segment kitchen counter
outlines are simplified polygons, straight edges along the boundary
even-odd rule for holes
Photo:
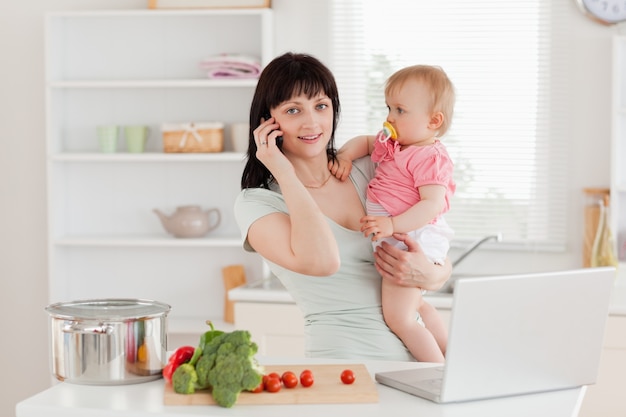
[[[264,280],[258,281],[229,291],[229,297],[232,301],[253,302],[280,303],[294,303],[293,299],[276,277]],[[609,315],[626,316],[626,283],[618,282],[613,290],[609,311]],[[443,309],[451,309],[452,305],[452,294],[433,292],[428,292],[424,295],[424,299],[436,308]]]
[[[622,316],[626,316],[626,286],[617,285],[613,289],[609,311],[609,315]]]
[[[263,302],[274,303],[295,303],[292,297],[287,291],[278,278],[268,278],[243,285],[230,290],[229,289],[228,296],[231,301]]]
[[[246,416],[265,417],[291,417],[295,415],[302,417],[337,416],[348,417],[379,417],[383,415],[397,416],[401,415],[455,417],[509,417],[522,416],[577,417],[586,387],[552,392],[462,403],[440,405],[376,383],[380,402],[371,404],[261,405],[236,405],[230,409],[213,406],[167,406],[163,405],[164,379],[154,381],[135,385],[93,386],[60,383],[16,405],[16,417],[99,417],[103,416],[152,417],[156,415],[178,417],[194,415],[240,417]],[[372,379],[375,372],[429,366],[431,364],[408,362],[365,362]],[[258,358],[262,364],[305,364],[348,363],[350,361],[337,361],[305,359],[271,358]]]
[[[278,303],[289,303],[293,304],[294,300],[277,278],[271,278],[258,281],[239,287],[233,289],[228,292],[229,300],[237,302],[255,302]],[[450,309],[452,305],[452,294],[432,292],[427,292],[423,298],[436,308]]]

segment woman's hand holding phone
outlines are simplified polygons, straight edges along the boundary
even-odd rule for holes
[[[280,136],[276,136],[275,139],[276,146],[281,150],[282,146],[283,138],[281,134]],[[272,115],[267,114],[266,116],[261,119],[261,123],[263,123],[272,119]],[[276,130],[280,129],[279,125],[274,121],[273,125],[274,124],[279,127]],[[268,134],[268,144],[270,139]]]
[[[267,118],[262,118],[259,126],[253,132],[257,149],[262,149],[263,146],[268,147],[273,144],[278,146],[279,142],[282,146],[282,138],[279,124],[275,120],[275,119],[270,116]]]
[[[276,123],[276,119],[274,119],[268,114],[261,118],[261,123],[260,127],[264,124],[271,121],[272,129],[267,135],[267,144],[269,144],[272,137],[270,135],[276,131],[280,131],[280,126]],[[279,135],[280,136],[274,136],[275,142],[279,149],[282,147],[283,141],[283,137]],[[263,145],[262,140],[260,145]]]
[[[266,119],[262,117],[260,125],[253,131],[254,138],[257,148],[256,156],[270,171],[275,178],[278,178],[281,171],[288,168],[292,173],[293,167],[290,162],[283,154],[281,150],[282,142],[282,133],[279,124],[275,122],[275,119],[270,116]]]

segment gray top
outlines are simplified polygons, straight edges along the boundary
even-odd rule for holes
[[[336,274],[328,277],[317,277],[299,274],[268,261],[269,267],[290,293],[301,310],[305,321],[305,354],[310,357],[380,360],[415,361],[397,336],[391,332],[383,320],[381,302],[381,277],[375,269],[371,242],[358,231],[349,230],[327,218],[338,243],[342,265]],[[287,213],[287,207],[278,187],[272,190],[258,188],[242,190],[235,201],[235,217],[245,239],[251,223],[270,213],[279,212]],[[364,205],[367,184],[373,175],[374,169],[369,157],[355,161],[350,177]],[[246,239],[243,246],[246,250],[253,251]]]

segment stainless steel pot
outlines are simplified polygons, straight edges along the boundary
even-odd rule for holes
[[[138,299],[94,299],[52,304],[45,308],[50,317],[51,365],[53,375],[60,380],[78,384],[101,385],[112,385],[138,383],[160,378],[162,369],[166,362],[167,342],[167,315],[171,309],[169,305],[155,301]]]

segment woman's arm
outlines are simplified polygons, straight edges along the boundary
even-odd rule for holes
[[[277,147],[275,137],[281,132],[274,130],[279,126],[273,123],[273,118],[260,125],[254,132],[256,143],[267,142],[267,146],[258,146],[257,157],[270,171],[280,186],[289,214],[273,213],[259,218],[249,227],[247,238],[250,245],[264,258],[283,267],[302,274],[318,276],[327,276],[336,272],[340,265],[339,250],[333,233],[325,217],[314,200],[295,174],[292,164]]]
[[[408,249],[406,251],[393,246],[388,243],[383,241],[381,245],[377,247],[375,254],[375,264],[376,268],[382,277],[397,285],[409,287],[417,287],[432,291],[440,289],[448,279],[452,271],[451,262],[447,259],[445,265],[437,265],[428,260],[422,251],[418,243],[405,234],[394,234],[393,237],[398,240],[404,242]]]

